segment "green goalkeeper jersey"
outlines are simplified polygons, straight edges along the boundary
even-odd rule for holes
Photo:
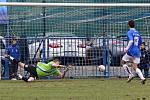
[[[42,62],[38,62],[37,65],[36,72],[37,70],[38,77],[46,76],[51,75],[60,75],[60,73],[61,73],[59,69],[52,66],[52,64],[55,62],[52,61],[48,63],[47,64]]]

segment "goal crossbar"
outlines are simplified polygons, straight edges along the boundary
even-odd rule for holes
[[[146,7],[150,6],[150,3],[40,3],[26,2],[0,2],[0,6],[37,6],[46,7],[44,6],[49,7],[47,6],[52,7],[60,7],[58,6],[65,7]]]

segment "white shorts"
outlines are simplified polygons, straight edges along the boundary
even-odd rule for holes
[[[123,56],[122,60],[127,61],[132,61],[134,63],[139,64],[140,62],[140,58],[138,57],[134,57],[127,55],[127,53]]]

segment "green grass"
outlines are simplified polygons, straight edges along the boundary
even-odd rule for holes
[[[149,79],[145,85],[140,84],[140,80],[134,80],[130,83],[126,83],[126,80],[122,79],[113,79],[109,80],[97,79],[82,79],[68,80],[64,79],[66,80],[50,80],[46,81],[44,80],[40,80],[30,83],[26,83],[22,81],[0,81],[0,100],[150,100],[150,82]]]

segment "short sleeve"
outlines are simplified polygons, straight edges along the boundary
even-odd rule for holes
[[[133,36],[131,32],[130,31],[126,34],[128,34],[128,38],[129,42],[131,40],[133,40]]]

